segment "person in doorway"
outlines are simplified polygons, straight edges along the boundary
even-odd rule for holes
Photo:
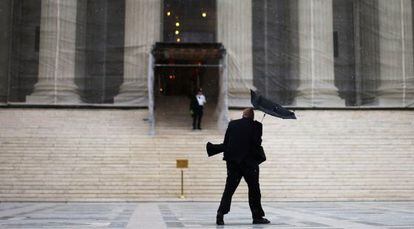
[[[193,130],[197,129],[201,130],[201,120],[202,120],[204,104],[206,103],[206,99],[202,92],[202,91],[201,87],[198,91],[198,92],[191,100],[190,109],[193,119]]]
[[[217,213],[216,220],[217,225],[224,225],[224,215],[230,211],[231,201],[233,195],[240,182],[242,176],[248,185],[248,194],[249,204],[253,220],[253,224],[267,224],[271,222],[263,217],[265,215],[261,205],[261,195],[259,181],[259,164],[264,161],[261,157],[257,149],[261,147],[262,137],[262,125],[260,122],[254,121],[254,113],[253,108],[247,108],[243,110],[243,114],[241,119],[231,121],[228,125],[225,135],[223,144],[224,146],[224,160],[226,161],[227,169],[227,177],[225,187]]]

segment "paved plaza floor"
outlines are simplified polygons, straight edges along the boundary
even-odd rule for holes
[[[248,204],[243,202],[237,202],[233,203],[231,211],[225,218],[225,226],[215,226],[215,214],[218,203],[212,202],[157,202],[123,203],[33,203],[7,203],[0,203],[0,229],[23,228],[27,229],[46,228],[69,228],[73,229],[94,228],[143,228],[147,229],[170,228],[293,228],[297,229],[358,228],[364,229],[379,228],[386,228],[401,229],[414,228],[414,202],[268,202],[262,203],[267,217],[271,221],[271,225],[252,225]]]

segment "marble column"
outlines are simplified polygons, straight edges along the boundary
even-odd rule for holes
[[[147,79],[149,55],[154,44],[160,40],[161,22],[161,0],[126,0],[125,25],[125,37],[124,60],[124,81],[120,88],[119,94],[114,98],[115,104],[124,105],[148,106],[148,86]]]
[[[412,0],[378,0],[379,26],[380,62],[380,86],[378,90],[378,105],[388,107],[414,106],[414,87],[413,64],[413,42],[412,19]]]
[[[26,98],[26,103],[39,104],[78,104],[81,100],[74,81],[75,80],[76,28],[77,6],[77,0],[42,0],[41,7],[40,45],[39,62],[39,70],[38,81],[35,86],[33,93]]]
[[[11,0],[2,0],[0,3],[0,103],[4,103],[7,102],[9,81],[8,83],[9,70],[10,51],[11,19]]]
[[[227,51],[228,59],[228,64],[227,68],[228,74],[228,94],[229,98],[228,105],[231,107],[242,107],[251,106],[250,101],[250,89],[253,88],[253,73],[252,34],[252,0],[217,0],[218,42],[222,43]]]
[[[299,44],[299,77],[300,79],[298,91],[295,103],[296,106],[313,107],[343,107],[346,103],[338,96],[338,90],[334,85],[334,69],[333,36],[333,15],[332,0],[298,0],[298,22]]]

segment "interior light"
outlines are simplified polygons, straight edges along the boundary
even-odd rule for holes
[[[176,30],[175,33],[177,35],[180,33],[179,30]]]
[[[171,14],[171,12],[169,11],[165,14],[168,16],[172,15]]]
[[[205,17],[203,18],[207,17],[207,13],[206,12],[202,12],[202,17]]]
[[[179,42],[182,40],[179,38],[177,38],[176,41]]]
[[[175,23],[176,27],[179,27],[181,25],[179,24],[181,23],[177,22]]]

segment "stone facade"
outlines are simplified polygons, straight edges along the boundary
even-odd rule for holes
[[[227,52],[227,61],[222,63],[227,67],[229,107],[248,106],[249,89],[256,87],[268,97],[285,105],[304,107],[336,107],[355,106],[412,107],[414,97],[412,0],[379,1],[373,0],[305,0],[283,1],[257,0],[244,2],[216,0],[217,28],[216,41],[223,44]],[[2,4],[3,28],[12,24],[16,31],[12,31],[12,45],[8,45],[6,36],[2,37],[2,80],[1,96],[12,102],[21,102],[31,104],[81,104],[148,105],[148,61],[152,46],[162,40],[163,18],[161,14],[163,5],[160,1],[148,1],[128,0],[119,2],[89,0],[85,1],[38,0],[29,2],[17,0],[12,10],[7,1]],[[38,38],[39,50],[32,52],[35,45]],[[6,52],[9,46],[16,55]],[[36,28],[40,36],[31,35]],[[33,23],[26,22],[27,16]],[[12,19],[10,9],[14,12]]]

